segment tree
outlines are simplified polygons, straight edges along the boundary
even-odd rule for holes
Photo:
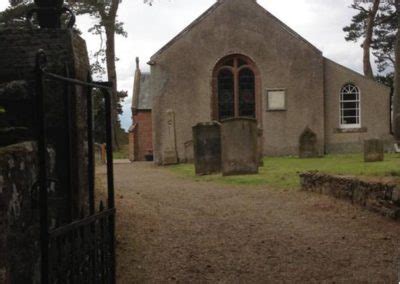
[[[4,26],[13,26],[25,24],[25,18],[27,13],[30,9],[34,7],[33,0],[9,0],[10,7],[0,13],[0,24]]]
[[[388,82],[391,82],[390,87],[393,87],[394,72],[395,56],[395,45],[396,35],[398,27],[397,22],[395,5],[391,1],[386,1],[381,5],[379,14],[376,19],[376,24],[374,28],[374,40],[372,44],[373,55],[375,56],[379,74],[379,77],[386,77]]]
[[[348,26],[343,29],[347,34],[345,38],[348,41],[356,41],[363,37],[364,39],[362,46],[363,50],[363,63],[364,75],[370,78],[374,77],[370,58],[371,48],[372,43],[373,39],[373,31],[376,24],[376,17],[380,6],[381,0],[371,0],[372,4],[365,1],[359,0],[354,0],[354,3],[350,6],[360,12],[352,18],[352,23]]]
[[[113,82],[111,105],[112,103],[112,122],[114,131],[113,132],[113,146],[118,149],[119,145],[117,137],[117,129],[121,128],[118,116],[117,106],[119,102],[117,80],[115,42],[115,35],[118,34],[125,36],[127,36],[126,32],[123,29],[123,24],[117,21],[117,13],[121,0],[97,1],[99,0],[81,0],[83,1],[68,0],[77,15],[87,14],[99,20],[90,30],[91,32],[100,36],[105,35],[105,49],[102,45],[100,49],[96,54],[97,58],[103,54],[106,62],[106,66],[108,81]],[[98,71],[101,65],[98,59],[96,60]]]
[[[400,143],[400,0],[395,0],[396,12],[397,27],[398,27],[396,36],[395,49],[395,67],[394,98],[393,109],[394,115],[394,135],[397,143]]]

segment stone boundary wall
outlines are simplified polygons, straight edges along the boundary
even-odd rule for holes
[[[40,256],[39,243],[39,210],[36,198],[32,191],[32,187],[37,179],[37,152],[35,144],[31,142],[16,144],[6,147],[0,148],[0,283],[39,283]]]
[[[333,196],[337,198],[348,200],[354,204],[360,205],[371,211],[376,212],[382,215],[396,220],[400,220],[400,186],[395,184],[363,181],[353,177],[347,177],[328,175],[316,172],[309,172],[300,174],[301,189],[303,190],[320,193]]]

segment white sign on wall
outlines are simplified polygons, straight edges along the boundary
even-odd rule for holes
[[[286,110],[286,97],[285,90],[279,89],[281,90],[267,90],[267,110]]]

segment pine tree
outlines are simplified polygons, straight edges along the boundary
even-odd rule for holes
[[[394,135],[397,143],[400,143],[400,0],[395,0],[396,10],[397,31],[396,35],[395,48],[395,62],[394,91],[394,101],[393,105],[394,119]]]
[[[354,0],[354,2],[350,7],[359,11],[352,19],[352,23],[348,26],[343,29],[347,34],[345,38],[348,41],[357,41],[362,38],[363,40],[362,49],[363,47],[363,63],[364,75],[370,78],[374,78],[370,57],[371,51],[371,47],[373,40],[373,34],[374,28],[376,24],[376,19],[379,9],[382,0],[371,0],[370,3],[366,3],[366,1]]]

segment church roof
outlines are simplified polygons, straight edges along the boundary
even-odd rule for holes
[[[227,2],[231,0],[217,0],[217,2],[208,9],[196,19],[177,35],[159,50],[151,57],[149,64],[156,60],[159,55],[160,55],[177,41],[180,39],[197,25],[214,12],[218,8]],[[266,16],[270,17],[274,20],[287,32],[296,38],[303,41],[319,53],[323,53],[319,49],[312,44],[301,36],[296,32],[268,11],[254,0],[246,0],[249,1],[253,1],[261,9],[265,12]]]
[[[150,80],[151,76],[150,73],[143,73],[141,74],[140,83],[140,88],[138,102],[138,110],[151,110],[152,108],[152,100],[150,92]]]

